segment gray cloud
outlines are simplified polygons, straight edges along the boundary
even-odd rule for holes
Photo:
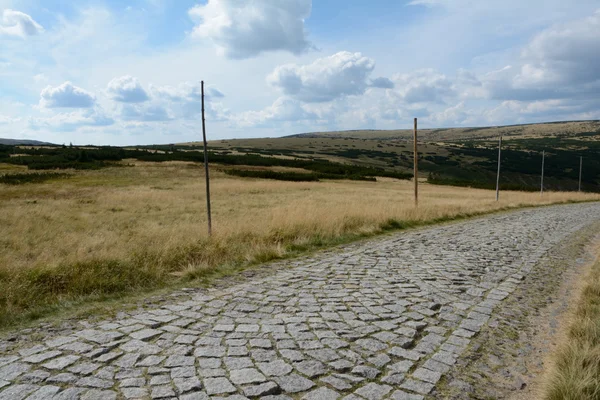
[[[389,78],[383,77],[378,77],[378,78],[371,80],[369,87],[370,86],[376,88],[389,89],[393,89],[395,85],[394,84]]]

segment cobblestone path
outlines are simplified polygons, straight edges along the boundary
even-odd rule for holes
[[[0,400],[33,399],[177,399],[193,400],[216,399],[344,399],[349,400],[372,399],[424,399],[455,362],[497,307],[527,276],[532,267],[553,245],[600,217],[600,204],[593,203],[530,209],[404,233],[344,247],[342,251],[325,253],[303,261],[288,261],[295,267],[230,288],[202,292],[198,289],[161,307],[120,314],[117,319],[94,323],[82,321],[80,329],[59,333],[35,344],[4,352],[0,357]]]

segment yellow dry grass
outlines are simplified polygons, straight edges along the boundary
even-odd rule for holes
[[[26,315],[50,304],[59,304],[76,299],[157,288],[181,279],[203,277],[249,264],[285,256],[324,245],[329,245],[393,229],[508,208],[573,201],[600,200],[600,195],[573,193],[544,193],[502,192],[498,203],[492,191],[421,184],[419,208],[414,208],[412,182],[387,179],[376,182],[334,181],[301,183],[234,178],[212,168],[213,238],[207,236],[203,169],[197,165],[179,162],[159,163],[134,162],[134,166],[75,173],[72,178],[47,183],[16,186],[2,186],[0,196],[0,324],[12,323],[17,316]]]
[[[571,314],[567,316],[569,321],[568,329],[561,335],[559,345],[551,360],[551,366],[545,376],[543,400],[600,400],[600,261],[598,257],[582,281],[584,286],[577,293],[577,302]]]

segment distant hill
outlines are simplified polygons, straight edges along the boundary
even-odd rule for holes
[[[518,190],[539,190],[542,152],[546,152],[544,187],[549,190],[578,190],[579,158],[583,157],[582,190],[600,192],[600,120],[545,123],[492,127],[467,128],[419,129],[419,174],[431,183],[467,186],[495,189],[498,151],[498,136],[503,135],[502,167],[501,182],[503,187]],[[278,138],[215,140],[210,143],[211,149],[228,154],[256,154],[284,159],[328,160],[338,163],[385,169],[396,172],[411,173],[413,166],[412,129],[400,130],[360,130],[333,132],[317,132]]]
[[[514,139],[522,138],[527,139],[545,137],[569,137],[589,133],[600,133],[600,121],[596,120],[588,121],[569,121],[487,127],[442,128],[430,129],[418,129],[420,140],[431,141],[477,140],[494,138],[500,135]],[[287,136],[287,137],[320,138],[341,138],[383,140],[408,139],[412,137],[413,133],[412,129],[402,129],[398,130],[356,130],[307,133]]]
[[[18,139],[14,139],[0,138],[0,144],[5,145],[30,145],[35,146],[50,145],[54,145],[53,143],[45,142],[34,140]]]

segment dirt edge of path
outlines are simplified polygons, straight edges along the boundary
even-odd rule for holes
[[[430,398],[451,400],[482,399],[534,400],[542,398],[545,374],[552,362],[552,356],[569,325],[570,310],[575,306],[588,271],[598,256],[598,247],[600,243],[600,223],[594,223],[577,232],[556,246],[539,262],[516,290],[495,311],[488,324],[472,342],[469,348],[461,357],[455,369],[446,376]]]

